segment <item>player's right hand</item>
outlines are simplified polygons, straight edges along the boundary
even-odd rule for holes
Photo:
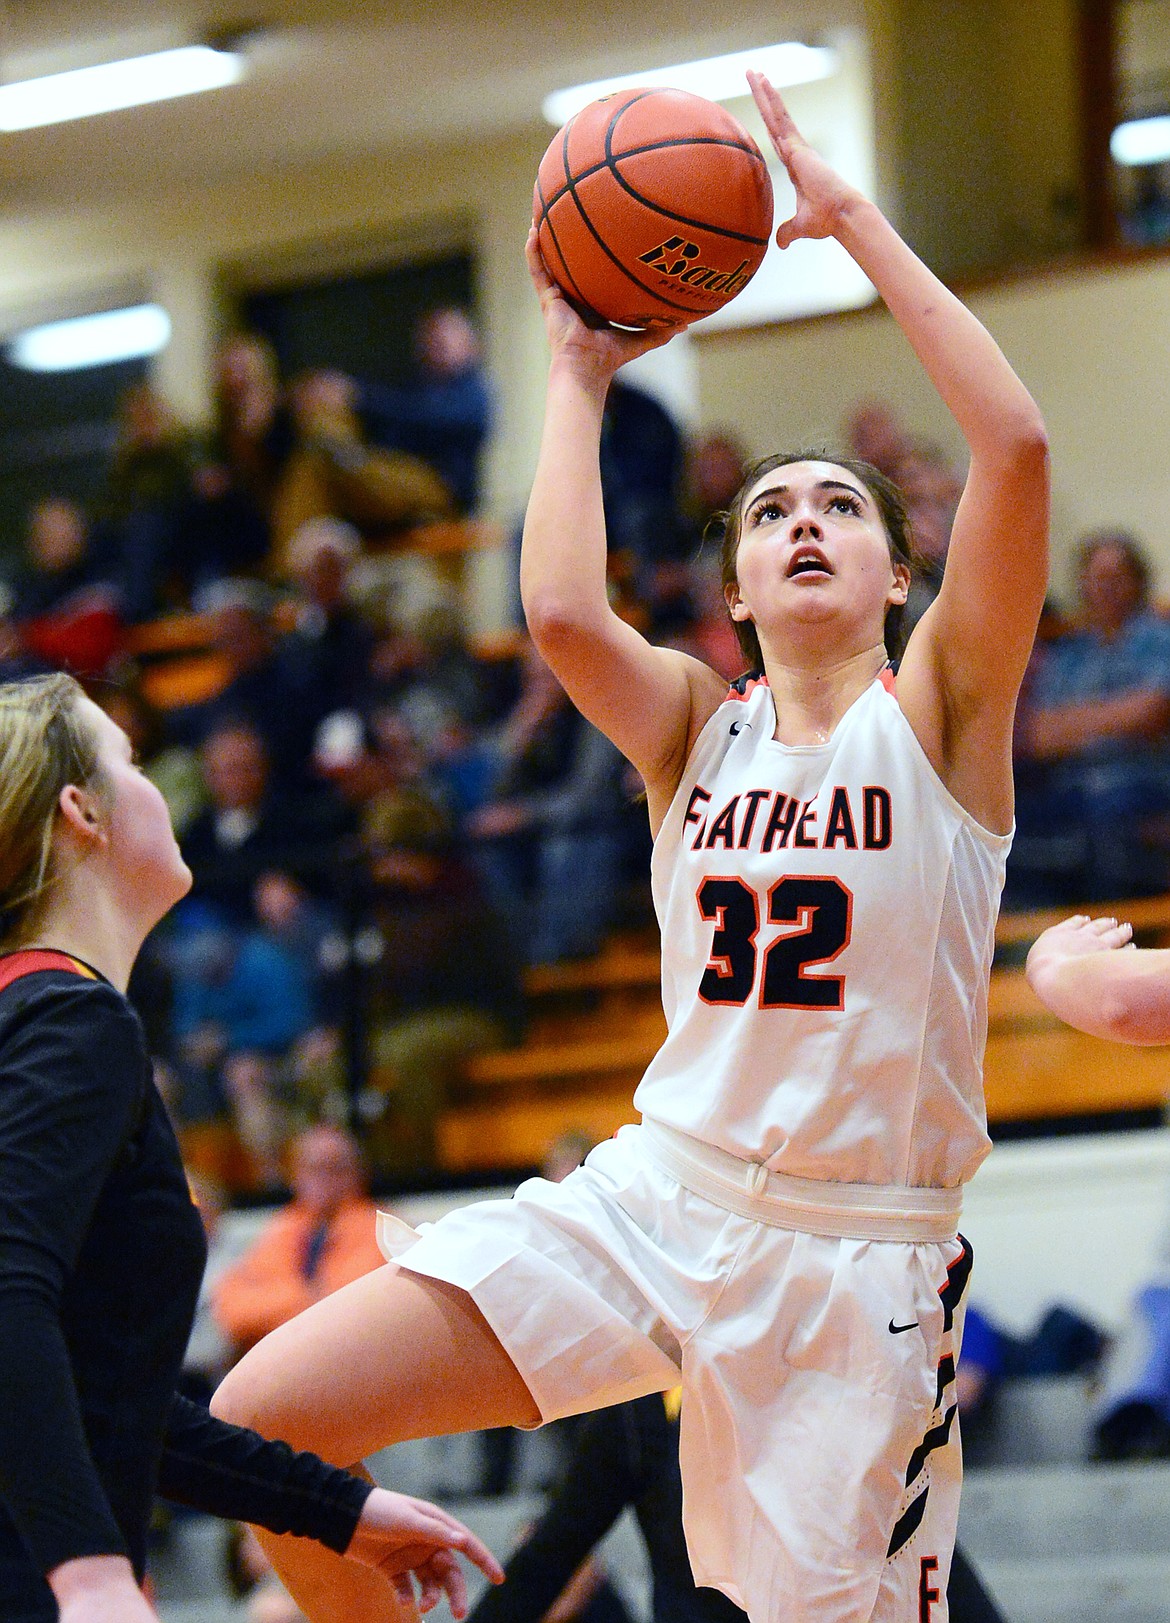
[[[529,232],[526,244],[526,258],[530,275],[539,299],[552,354],[578,358],[591,369],[611,376],[625,363],[663,345],[684,328],[687,323],[662,323],[636,331],[608,327],[590,327],[572,307],[549,273],[540,250],[535,224]]]

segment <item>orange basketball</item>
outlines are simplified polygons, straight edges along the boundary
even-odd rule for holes
[[[583,108],[555,135],[540,164],[534,195],[534,219],[545,264],[562,291],[589,323],[641,327],[658,322],[695,320],[720,308],[744,288],[761,263],[771,235],[773,210],[772,186],[763,154],[743,126],[721,106],[692,94],[672,89],[631,89],[604,97]]]

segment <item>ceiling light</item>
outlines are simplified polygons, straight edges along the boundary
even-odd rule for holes
[[[745,74],[749,67],[759,70],[778,86],[789,86],[831,76],[836,67],[836,53],[830,48],[808,46],[798,42],[789,42],[592,82],[552,93],[543,101],[542,112],[549,123],[559,126],[593,100],[615,91],[641,87],[659,87],[686,90],[718,102],[749,95]]]
[[[9,132],[48,125],[227,86],[240,80],[246,69],[245,58],[238,53],[202,46],[189,46],[0,85],[0,130]]]
[[[1110,152],[1117,163],[1127,166],[1139,166],[1159,163],[1170,159],[1170,116],[1163,115],[1126,121],[1115,127],[1110,138]]]
[[[48,323],[22,332],[11,340],[6,351],[10,362],[24,370],[39,372],[61,372],[114,363],[156,354],[167,344],[171,331],[170,317],[160,305],[146,304]]]

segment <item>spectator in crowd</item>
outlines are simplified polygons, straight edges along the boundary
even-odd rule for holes
[[[100,675],[120,650],[123,642],[123,607],[109,558],[105,556],[80,505],[64,497],[50,496],[36,503],[29,516],[23,557],[13,580],[10,612],[25,650],[48,666],[83,675]]]
[[[915,553],[913,576],[903,616],[906,637],[939,594],[954,519],[963,484],[942,449],[924,441],[914,441],[907,444],[899,464],[899,486],[902,491],[913,537]]]
[[[224,668],[223,685],[207,700],[171,713],[169,720],[171,735],[182,742],[199,744],[213,727],[228,718],[246,718],[264,737],[274,775],[283,789],[305,788],[304,770],[312,745],[314,723],[308,684],[312,673],[286,661],[274,622],[272,592],[258,581],[224,580],[207,589],[196,604],[210,621],[210,641]]]
[[[869,399],[859,403],[851,413],[846,424],[846,435],[849,446],[854,455],[870,464],[895,482],[899,482],[902,462],[910,450],[910,439],[898,416],[883,400]]]
[[[624,761],[611,743],[579,714],[539,654],[530,646],[525,658],[521,694],[494,742],[494,771],[491,795],[467,818],[466,829],[475,842],[475,857],[499,912],[510,922],[517,949],[530,963],[551,962],[596,951],[615,914],[624,840]]]
[[[384,1263],[375,1238],[376,1209],[368,1194],[361,1152],[353,1136],[338,1126],[323,1124],[302,1131],[292,1143],[289,1160],[292,1201],[270,1219],[251,1248],[221,1274],[211,1300],[215,1319],[238,1355],[282,1323],[341,1286]]]
[[[377,707],[393,709],[408,726],[431,766],[440,765],[445,779],[450,762],[469,741],[479,735],[491,712],[483,664],[470,652],[458,596],[449,586],[434,581],[426,586],[418,582],[400,594],[383,610],[381,627],[370,663],[372,698]]]
[[[174,1021],[182,1088],[180,1112],[187,1121],[213,1119],[227,1110],[252,1164],[253,1180],[262,1189],[281,1185],[285,1120],[278,1088],[281,1062],[314,1025],[311,991],[298,960],[260,932],[207,923],[194,932],[176,953]]]
[[[265,739],[249,720],[228,718],[214,725],[202,745],[200,759],[210,804],[189,825],[183,844],[185,858],[195,877],[193,900],[225,922],[239,926],[251,923],[253,886],[261,874],[271,869],[282,869],[315,856],[311,833],[274,789]],[[178,916],[181,920],[190,910],[189,904]]]
[[[293,438],[287,414],[283,408],[275,354],[266,340],[254,333],[236,332],[228,335],[220,346],[215,361],[215,421],[210,440],[192,475],[190,495],[179,529],[175,569],[189,595],[220,579],[258,574],[270,550],[269,516],[274,493]]]
[[[337,712],[361,711],[367,698],[375,633],[352,601],[351,577],[361,551],[361,538],[355,528],[329,516],[310,520],[290,539],[289,570],[297,591],[294,607],[295,618],[280,647],[279,664],[293,691],[304,696],[314,737],[322,721]]]
[[[148,619],[173,599],[172,578],[176,563],[179,527],[188,501],[195,462],[195,442],[162,394],[149,383],[139,383],[124,391],[118,407],[118,435],[110,467],[96,501],[96,515],[107,533],[125,613],[132,622]]]
[[[484,373],[481,338],[467,310],[448,304],[428,311],[419,319],[414,332],[415,377],[398,388],[364,382],[356,384],[356,406],[374,444],[418,456],[439,474],[459,513],[475,512],[479,499],[481,452],[491,426],[492,411],[490,390]]]
[[[367,1195],[364,1159],[355,1138],[339,1127],[324,1124],[305,1129],[292,1142],[289,1159],[292,1200],[270,1218],[252,1245],[218,1271],[208,1295],[212,1331],[225,1347],[229,1361],[273,1329],[324,1296],[384,1263],[375,1238],[376,1208]],[[277,1579],[264,1552],[248,1528],[240,1527],[232,1550],[231,1579],[240,1598],[246,1596],[248,1623],[301,1623],[303,1614]]]
[[[646,584],[663,558],[677,557],[679,544],[678,503],[682,476],[684,451],[681,431],[669,412],[653,395],[617,376],[609,388],[604,411],[600,456],[604,511],[610,555],[629,555],[640,595],[647,596]]]
[[[325,369],[302,373],[291,385],[289,398],[294,431],[294,443],[274,493],[271,512],[272,546],[268,563],[269,574],[281,578],[288,576],[290,539],[307,520],[331,515],[356,525],[365,534],[380,539],[412,523],[450,515],[454,501],[445,483],[429,464],[410,452],[378,448],[367,439],[358,410],[358,387],[353,379],[338,371]]]
[[[368,974],[369,1041],[375,1095],[368,1103],[382,1106],[369,1127],[371,1155],[381,1172],[417,1171],[435,1165],[437,1118],[459,1064],[472,1052],[518,1040],[523,1021],[516,957],[456,838],[447,814],[429,782],[424,759],[410,731],[394,711],[383,707],[373,713],[367,739],[349,764],[336,770],[340,790],[359,809],[362,843],[372,887],[370,924],[381,952]],[[341,1084],[335,1072],[319,1084],[335,1093]]]
[[[713,666],[731,680],[742,671],[742,654],[727,611],[718,559],[718,546],[703,547],[711,521],[729,507],[742,481],[748,458],[744,447],[731,432],[714,428],[691,439],[687,445],[675,556],[664,556],[652,572],[650,592],[650,634],[654,642],[680,649]]]
[[[1111,530],[1092,534],[1080,545],[1078,583],[1083,615],[1079,628],[1047,645],[1039,656],[1018,727],[1018,753],[1024,769],[1016,808],[1020,848],[1015,866],[1038,844],[1039,857],[1032,857],[1034,882],[1047,882],[1049,894],[1035,894],[1034,901],[1100,900],[1160,889],[1162,878],[1152,866],[1143,825],[1170,810],[1170,626],[1150,606],[1150,568],[1143,550],[1131,534]],[[1043,872],[1043,840],[1061,833],[1073,836],[1072,857],[1064,871]]]

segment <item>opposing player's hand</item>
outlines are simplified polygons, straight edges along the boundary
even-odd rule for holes
[[[796,193],[797,205],[794,215],[776,229],[776,243],[782,249],[797,240],[826,238],[835,235],[844,210],[862,198],[862,194],[844,180],[801,135],[780,93],[763,74],[749,70],[747,77],[753,96],[777,153],[784,164]]]
[[[1047,971],[1072,958],[1131,947],[1133,932],[1130,923],[1110,917],[1092,918],[1086,915],[1075,915],[1044,931],[1037,939],[1028,953],[1026,974],[1034,989],[1038,989]]]
[[[64,1562],[48,1574],[48,1581],[57,1602],[60,1623],[158,1623],[157,1614],[137,1585],[129,1560],[121,1556],[104,1555],[78,1558]]]
[[[663,345],[687,324],[658,324],[639,331],[629,331],[607,327],[593,328],[587,325],[568,302],[549,273],[540,250],[537,231],[534,225],[530,230],[526,245],[526,257],[530,275],[539,299],[552,353],[574,356],[592,368],[612,374],[627,362]]]
[[[405,1604],[414,1601],[414,1580],[418,1580],[418,1609],[425,1614],[445,1595],[455,1619],[467,1615],[467,1584],[457,1558],[464,1555],[494,1583],[503,1582],[503,1569],[485,1545],[454,1517],[431,1503],[377,1488],[369,1496],[346,1554],[349,1558],[383,1573]]]

